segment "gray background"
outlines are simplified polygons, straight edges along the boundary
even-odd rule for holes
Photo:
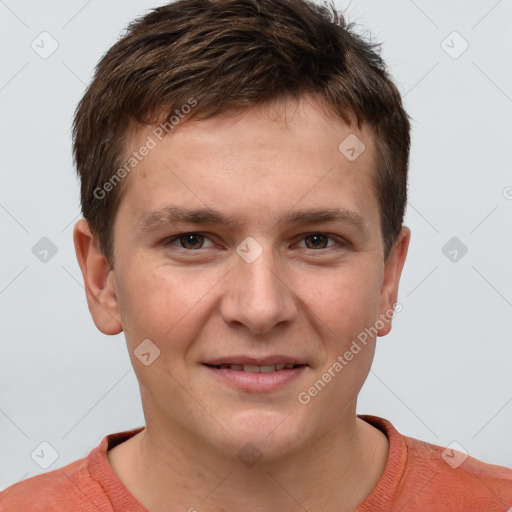
[[[362,0],[337,4],[346,8],[348,19],[356,21],[362,32],[369,28],[375,41],[383,42],[383,54],[404,96],[406,107],[414,122],[410,180],[410,203],[406,219],[414,234],[399,294],[404,310],[397,316],[392,334],[379,340],[374,366],[360,396],[358,413],[379,415],[392,421],[401,433],[444,446],[456,441],[473,456],[488,462],[512,467],[512,343],[512,258],[512,184],[511,165],[512,81],[512,1]],[[73,111],[101,55],[111,46],[131,19],[165,2],[142,0],[103,2],[96,0],[48,1],[0,0],[0,34],[2,62],[0,71],[1,147],[0,227],[2,240],[0,275],[1,348],[0,367],[0,488],[44,471],[30,455],[45,440],[59,453],[48,471],[88,454],[104,435],[144,425],[139,392],[122,336],[106,337],[96,330],[90,317],[72,242],[72,226],[79,216],[78,185],[72,164],[70,130]],[[42,237],[50,238],[58,252],[42,263],[31,250]],[[57,51],[44,60],[30,44],[51,50],[51,39],[39,35],[46,30],[58,43]],[[458,237],[454,244],[442,249],[452,237]]]

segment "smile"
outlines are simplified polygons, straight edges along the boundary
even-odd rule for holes
[[[286,370],[290,370],[304,365],[289,363],[279,363],[281,364],[269,365],[260,365],[262,366],[247,364],[231,364],[211,365],[207,365],[207,366],[219,369],[227,369],[235,371],[241,371],[249,373],[272,373],[277,371]]]
[[[239,390],[252,393],[267,393],[285,389],[289,386],[305,372],[310,365],[298,362],[290,362],[290,358],[285,362],[255,360],[249,361],[240,361],[241,358],[236,358],[237,363],[231,363],[225,360],[211,361],[207,363],[203,363],[203,367],[211,374],[215,381]]]

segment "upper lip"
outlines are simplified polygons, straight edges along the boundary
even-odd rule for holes
[[[300,365],[307,364],[305,361],[297,358],[284,355],[277,355],[255,358],[242,355],[235,355],[233,356],[228,356],[207,360],[203,364],[218,366],[224,364],[237,364],[244,365],[267,366],[279,364],[291,364]]]

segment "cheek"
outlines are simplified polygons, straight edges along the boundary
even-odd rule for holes
[[[171,340],[173,348],[178,342],[192,335],[191,328],[196,322],[192,321],[201,311],[202,301],[206,301],[208,292],[215,283],[215,279],[197,276],[192,279],[190,273],[178,272],[176,268],[161,266],[145,266],[135,258],[132,264],[123,271],[118,297],[126,338],[130,346],[138,344],[142,339],[149,338],[159,346],[168,345]]]
[[[310,383],[311,387],[304,390],[305,396],[311,400],[311,406],[321,414],[325,411],[338,412],[330,415],[323,421],[326,428],[335,425],[347,406],[351,405],[357,396],[369,373],[374,355],[376,338],[372,329],[379,316],[379,272],[370,273],[368,265],[360,274],[354,268],[331,276],[327,292],[316,295],[315,314],[321,317],[323,329],[321,336],[324,340],[325,352],[320,365]]]
[[[300,293],[305,303],[312,311],[327,332],[330,338],[336,337],[337,343],[345,343],[375,322],[379,315],[379,296],[381,275],[375,265],[368,261],[368,265],[349,266],[323,273],[317,273],[314,278],[305,274],[301,284]]]

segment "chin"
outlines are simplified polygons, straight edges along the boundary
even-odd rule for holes
[[[305,440],[304,436],[308,429],[298,421],[298,414],[294,414],[291,409],[287,410],[266,411],[259,409],[250,409],[232,415],[230,421],[225,423],[227,430],[233,435],[226,439],[229,451],[235,451],[238,457],[253,456],[260,458],[262,462],[271,462],[290,455],[295,451],[299,451],[302,444]]]

